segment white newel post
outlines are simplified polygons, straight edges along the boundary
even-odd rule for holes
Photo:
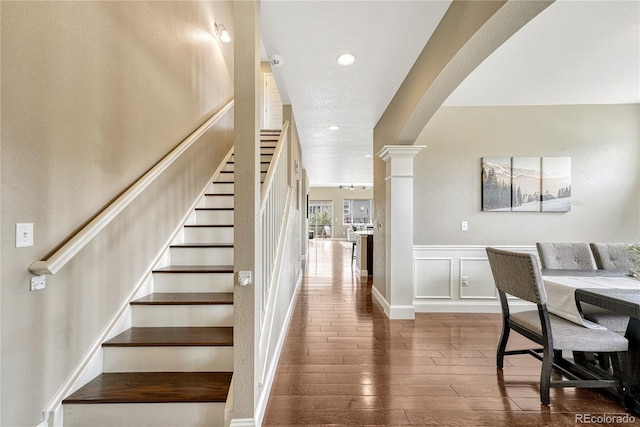
[[[376,154],[386,162],[386,225],[385,229],[386,237],[386,269],[385,273],[386,297],[389,307],[388,317],[392,319],[415,319],[413,271],[413,159],[424,146],[408,145],[395,145],[385,146]]]

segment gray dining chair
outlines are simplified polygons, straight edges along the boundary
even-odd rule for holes
[[[550,243],[546,242],[542,243],[538,242],[536,246],[540,260],[541,265],[543,269],[580,270],[597,270],[596,261],[592,252],[590,245],[586,243]],[[625,332],[629,321],[629,317],[623,315],[617,314],[605,309],[587,304],[582,304],[581,307],[584,318],[588,320],[599,324],[613,331],[621,333]],[[606,366],[606,362],[601,359],[601,363]]]
[[[537,242],[536,246],[540,259],[542,269],[585,270],[594,270],[597,268],[590,248],[587,243],[573,243]]]
[[[624,243],[590,243],[590,247],[593,253],[597,268],[605,270],[616,270],[628,272],[631,269],[635,268],[635,263],[631,255],[628,250],[628,244]]]
[[[486,251],[500,300],[503,318],[503,327],[497,351],[497,367],[502,370],[505,356],[517,354],[529,354],[542,361],[540,377],[540,399],[542,404],[546,405],[550,404],[550,387],[616,388],[621,396],[627,384],[627,360],[628,342],[626,338],[606,329],[590,329],[549,313],[546,306],[547,298],[538,261],[534,255],[487,248]],[[593,352],[611,355],[614,377],[610,379],[581,379],[576,373],[576,367],[560,356],[563,350],[577,352]],[[511,329],[542,346],[542,349],[505,350]],[[538,309],[511,313],[507,294],[535,304]],[[559,370],[567,379],[551,379],[552,369]]]

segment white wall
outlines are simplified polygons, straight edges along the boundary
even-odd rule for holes
[[[39,422],[44,408],[109,322],[164,245],[231,145],[233,114],[205,136],[58,274],[48,277],[46,290],[29,292],[28,264],[47,256],[200,125],[204,120],[233,98],[233,44],[219,45],[213,34],[213,22],[224,23],[233,35],[232,3],[225,2],[2,2],[2,90],[1,229],[2,271],[1,282],[2,401],[1,426],[33,426]],[[13,236],[17,222],[35,223],[35,246],[16,249]]]
[[[427,145],[415,158],[414,207],[414,241],[416,245],[500,244],[531,245],[538,241],[628,241],[640,237],[638,169],[638,104],[611,106],[464,107],[445,107],[440,109],[421,134],[416,144]],[[481,212],[481,160],[482,156],[570,156],[572,163],[572,211],[565,213]],[[460,231],[460,220],[469,221],[469,231]]]

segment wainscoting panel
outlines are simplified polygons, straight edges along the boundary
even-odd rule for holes
[[[480,258],[463,257],[459,258],[460,268],[459,294],[461,299],[477,298],[482,299],[497,299],[497,295],[490,266],[486,257]],[[467,278],[465,286],[463,278]]]
[[[414,299],[452,299],[453,258],[449,257],[414,257],[414,278],[415,290]]]
[[[500,306],[492,275],[486,254],[486,246],[476,245],[461,246],[457,245],[444,246],[440,245],[414,245],[414,304],[416,312],[500,312]],[[537,254],[535,246],[503,246],[491,245],[501,249],[519,252]],[[463,276],[466,280],[466,285],[463,285]]]

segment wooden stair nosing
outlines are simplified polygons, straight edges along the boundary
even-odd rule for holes
[[[264,164],[268,164],[272,162],[268,161],[262,161],[259,163]],[[233,161],[228,161],[227,164],[235,164],[235,162]]]
[[[220,196],[234,196],[234,193],[205,193],[205,197]]]
[[[173,265],[153,270],[153,273],[164,273],[168,274],[189,273],[197,274],[206,273],[234,273],[234,265]]]
[[[113,338],[103,343],[101,347],[191,347],[214,346],[226,347],[233,346],[233,327],[133,327],[124,331]]]
[[[190,293],[153,293],[137,299],[131,302],[131,305],[226,305],[233,304],[233,292],[192,292]]]
[[[235,226],[232,224],[191,224],[183,226],[186,228],[232,228]]]
[[[231,211],[235,209],[232,207],[207,207],[205,208],[195,208],[196,211]]]
[[[232,376],[232,372],[133,372],[129,373],[103,373],[62,401],[63,404],[120,403],[170,403],[193,402],[225,402],[227,397]]]
[[[228,243],[214,244],[216,243],[183,243],[181,244],[174,244],[170,245],[170,248],[176,248],[180,249],[187,248],[233,248],[235,245]]]

